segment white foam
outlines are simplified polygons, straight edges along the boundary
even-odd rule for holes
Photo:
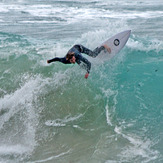
[[[0,92],[5,93],[3,94],[8,93],[6,91],[1,88],[0,87]],[[3,77],[0,78],[1,80]]]
[[[122,5],[122,7],[126,8],[129,6],[136,5],[134,4],[138,5],[137,2],[133,2],[128,3],[128,2],[121,4],[123,3],[117,2],[105,2],[101,3],[97,1],[96,5],[99,7],[95,8],[97,7],[92,8],[81,6],[83,7],[78,7],[74,6],[68,7],[65,5],[56,4],[54,7],[54,5],[46,4],[37,4],[25,5],[20,3],[7,5],[4,3],[0,3],[0,11],[6,13],[10,11],[21,12],[27,13],[33,17],[37,17],[41,18],[42,17],[44,19],[36,20],[32,20],[34,19],[28,20],[19,20],[19,22],[26,23],[43,23],[43,24],[60,22],[60,23],[64,24],[68,24],[78,22],[82,22],[82,20],[85,24],[85,20],[93,20],[98,19],[98,24],[99,22],[100,24],[99,20],[102,18],[106,18],[108,19],[112,18],[121,20],[121,19],[125,20],[129,19],[144,18],[142,19],[153,18],[161,17],[163,16],[163,12],[162,10],[158,11],[131,11],[129,10],[121,12],[114,10],[115,11],[108,9],[102,7],[105,6],[111,6]],[[51,19],[45,19],[47,18],[53,18]],[[145,4],[143,5],[147,5],[149,4]]]
[[[125,13],[124,11],[123,13],[117,12],[113,11],[115,12],[108,12],[108,11],[102,15],[104,16],[102,17],[111,18],[117,18],[121,19],[120,18],[124,19],[128,19],[131,18],[129,19],[143,18],[145,19],[150,18],[154,18],[163,16],[163,12],[161,11],[149,11],[137,12],[137,13],[134,11],[128,11]]]
[[[144,162],[148,162],[157,159],[159,156],[159,152],[150,148],[151,147],[153,143],[148,139],[142,139],[141,137],[134,134],[124,134],[122,128],[123,127],[120,127],[116,126],[114,130],[117,134],[122,136],[124,138],[129,141],[129,144],[126,144],[123,149],[121,153],[118,156],[122,159],[120,160],[129,162],[127,161],[135,160],[136,162],[137,157],[141,157],[141,161],[143,158]]]
[[[139,156],[139,157],[143,158],[144,162],[148,162],[156,159],[159,157],[159,152],[157,150],[153,150],[150,148],[152,143],[150,140],[146,140],[144,141],[139,138],[135,138],[135,136],[133,135],[131,136],[125,136],[125,138],[129,140],[131,144],[131,145],[126,146],[121,153],[120,156],[122,158],[125,160],[132,160]]]
[[[108,107],[108,106],[107,104],[105,108],[106,110],[106,116],[107,124],[111,126],[112,126],[110,115]]]
[[[9,108],[9,112],[5,115],[4,116],[1,120],[0,126],[0,130],[2,128],[4,123],[8,121],[13,115],[21,109],[22,108],[16,107],[20,105],[27,106],[25,105],[30,105],[30,103],[33,99],[34,94],[36,90],[37,88],[38,90],[37,84],[38,86],[38,80],[33,79],[29,81],[26,84],[19,89],[17,90],[13,93],[6,95],[2,98],[0,100],[0,110]],[[16,108],[18,109],[15,109]]]
[[[9,11],[3,3],[0,3],[0,13],[5,13]]]
[[[87,47],[93,50],[94,49],[99,46],[105,41],[109,38],[110,38],[117,33],[118,33],[124,30],[129,29],[125,20],[123,20],[116,22],[111,22],[113,21],[108,22],[106,21],[104,26],[103,28],[99,30],[95,30],[89,31],[81,35],[81,37],[75,41],[75,44],[82,44]],[[98,23],[104,23],[99,21],[101,20],[98,20]]]
[[[145,19],[149,18],[162,17],[163,15],[163,11],[142,11],[136,12],[134,11],[120,12],[103,9],[95,8],[87,8],[81,7],[83,8],[72,7],[68,7],[60,5],[52,6],[54,5],[44,4],[30,5],[26,6],[22,4],[14,4],[6,5],[2,3],[1,4],[1,9],[0,7],[1,12],[6,12],[11,11],[22,12],[22,11],[31,15],[32,16],[42,17],[44,18],[48,17],[49,18],[54,18],[57,20],[52,19],[46,20],[37,21],[31,20],[32,21],[22,20],[23,23],[33,23],[38,22],[43,23],[56,22],[62,20],[63,20],[62,23],[72,23],[80,21],[91,20],[97,19],[106,18],[127,19],[143,18]],[[107,5],[111,5],[109,4],[107,3]],[[112,4],[115,5],[115,4],[116,3]],[[128,2],[127,5],[129,5]]]
[[[127,46],[132,48],[133,49],[144,51],[148,51],[147,52],[151,50],[156,50],[154,51],[159,52],[161,50],[163,50],[163,41],[162,41],[155,39],[148,39],[148,43],[147,40],[141,38],[137,39],[136,40],[135,35],[133,35],[133,38],[130,38],[127,44]]]
[[[17,41],[13,42],[7,42],[7,43],[2,41],[2,44],[0,46],[3,50],[1,51],[3,51],[0,56],[0,58],[7,59],[9,59],[9,57],[14,55],[14,56],[18,57],[22,55],[27,54],[29,50],[28,48],[23,48],[25,47],[21,48],[20,46],[20,42],[15,42]],[[17,48],[18,47],[20,48]],[[32,47],[31,48],[32,50]]]
[[[41,56],[42,56],[42,61],[40,62],[38,62],[45,66],[51,66],[51,64],[47,64],[46,61],[46,60],[51,59],[55,57],[64,57],[69,49],[70,48],[72,47],[64,47],[67,45],[60,43],[58,43],[53,45],[53,43],[50,43],[50,45],[41,45],[41,49],[39,44],[37,48],[36,46],[37,53]]]
[[[54,11],[53,8],[51,5],[47,5],[43,4],[45,5],[32,5],[25,9],[25,11],[29,13],[34,16],[42,16],[43,17],[52,15],[58,13],[56,12],[58,11],[56,7]]]
[[[60,154],[53,156],[46,158],[48,159],[34,161],[34,162],[35,163],[40,163],[44,162],[42,163],[50,161],[65,155],[69,154],[71,151],[71,149],[68,150],[68,151],[60,153]],[[32,163],[33,163],[33,162],[29,162]]]
[[[113,112],[114,112],[116,108],[115,109],[117,102],[117,98],[118,92],[116,91],[114,91],[110,89],[106,89],[106,90],[103,88],[101,88],[102,92],[104,95],[104,96],[107,100],[105,101],[107,101],[105,106],[106,114],[106,120],[108,125],[112,126],[113,125],[111,121],[112,117],[111,119],[111,114],[109,108],[110,98],[111,98],[113,103],[114,103],[111,109]]]
[[[18,145],[1,145],[0,148],[0,155],[16,155],[14,154],[19,155],[26,154],[26,151],[27,153],[30,149],[31,151],[30,147],[24,146],[20,144],[16,144]]]
[[[83,115],[84,114],[80,114],[74,117],[68,116],[66,116],[66,117],[62,119],[50,120],[49,120],[44,123],[48,126],[61,127],[67,126],[65,125],[69,122],[75,121],[82,117]]]
[[[96,47],[100,45],[100,43],[102,43],[105,39],[109,38],[105,36],[110,34],[105,30],[97,30],[95,31],[90,31],[84,34],[82,34],[81,39],[80,37],[77,41],[76,39],[76,44],[78,43],[82,44],[91,49],[95,49]]]
[[[8,134],[6,133],[7,136],[0,141],[0,154],[23,154],[27,151],[27,155],[32,152],[37,143],[35,140],[36,131],[38,122],[37,113],[35,110],[36,105],[35,107],[34,103],[37,104],[37,97],[40,93],[41,89],[44,85],[47,82],[43,82],[42,78],[38,76],[32,78],[26,75],[25,83],[18,89],[14,92],[10,94],[3,96],[5,97],[0,98],[0,111],[3,110],[6,112],[2,115],[1,114],[0,123],[0,131],[5,129],[6,125],[11,123],[10,120],[11,118],[16,116],[17,113],[22,112],[25,114],[25,117],[20,115],[17,119],[17,123],[25,129],[18,131],[18,133],[17,137],[15,134],[17,134],[17,133],[11,134],[12,131],[5,131],[10,133]],[[17,126],[13,126],[15,130],[13,128],[13,132],[17,131]],[[19,139],[20,144],[10,145],[16,143],[17,143],[17,139]],[[19,132],[23,132],[24,133],[19,133]]]

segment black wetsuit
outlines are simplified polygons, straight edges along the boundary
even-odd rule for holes
[[[80,63],[83,63],[85,68],[89,74],[91,67],[91,63],[85,58],[80,54],[83,53],[84,53],[88,55],[88,56],[95,57],[103,50],[105,49],[102,45],[99,49],[98,47],[94,50],[92,51],[81,45],[74,45],[68,52],[68,53],[70,52],[74,52],[76,60],[76,63],[80,65],[82,64]],[[62,58],[59,58],[57,57],[50,60],[48,60],[48,64],[49,63],[57,61],[61,62],[65,64],[71,64],[71,62],[67,60],[66,61],[66,56]]]

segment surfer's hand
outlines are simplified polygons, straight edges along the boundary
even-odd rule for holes
[[[89,73],[86,73],[85,75],[85,79],[87,79],[89,75]]]

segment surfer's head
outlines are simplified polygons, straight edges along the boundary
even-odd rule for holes
[[[75,63],[76,62],[75,53],[73,52],[69,52],[68,54],[67,52],[66,59],[67,60],[71,62],[71,63]]]

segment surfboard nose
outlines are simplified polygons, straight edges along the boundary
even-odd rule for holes
[[[131,30],[128,30],[129,35],[131,32]]]
[[[123,36],[121,37],[126,37],[126,38],[130,36],[131,32],[131,30],[128,30],[124,31],[118,34],[121,34]]]
[[[124,33],[125,37],[129,37],[131,33],[131,30],[128,30],[124,31]]]

